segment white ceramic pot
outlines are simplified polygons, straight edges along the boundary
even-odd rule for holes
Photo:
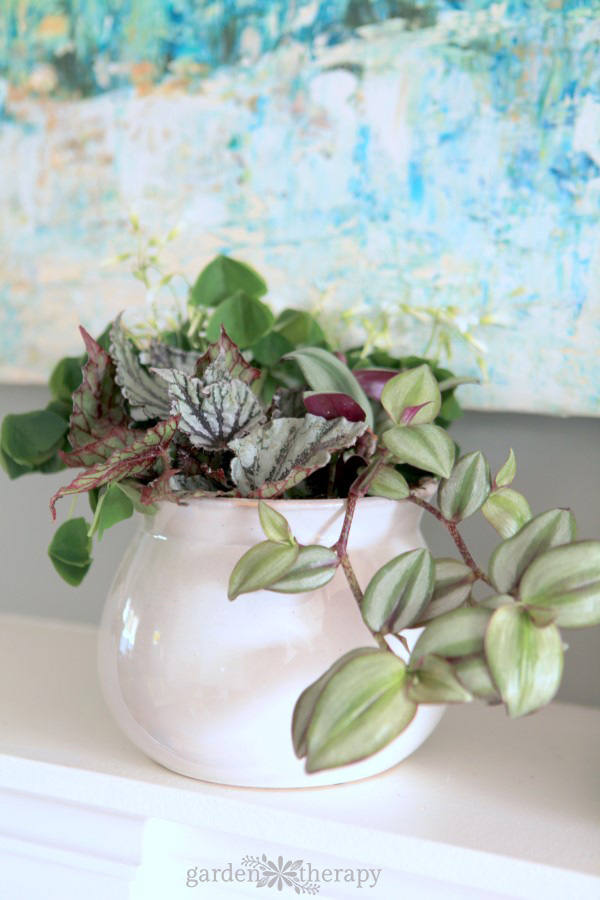
[[[291,733],[292,710],[300,693],[342,655],[352,649],[374,643],[340,569],[328,585],[312,593],[285,595],[263,591],[241,596],[231,603],[227,598],[228,575],[244,552],[264,537],[259,524],[256,500],[206,499],[182,507],[163,502],[153,517],[145,517],[118,571],[105,607],[100,633],[99,662],[101,683],[107,704],[120,728],[141,751],[171,770],[196,778],[228,785],[262,787],[304,787],[341,783],[384,771],[412,753],[429,735],[442,716],[443,706],[422,706],[404,733],[369,760],[308,776],[293,751]],[[409,503],[366,497],[358,503],[349,543],[352,563],[363,590],[377,569],[400,552],[425,545],[419,529],[420,509]],[[332,546],[339,536],[346,502],[337,500],[272,501],[272,505],[286,516],[298,541]]]

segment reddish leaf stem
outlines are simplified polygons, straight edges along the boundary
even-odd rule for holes
[[[421,498],[411,494],[408,499],[413,503],[428,511],[432,515],[443,524],[450,534],[456,545],[464,561],[472,570],[478,580],[480,580],[493,587],[488,577],[477,565],[458,530],[456,523],[448,519],[437,509],[431,504]]]

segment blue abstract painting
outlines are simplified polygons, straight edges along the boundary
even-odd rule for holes
[[[464,0],[93,0],[3,0],[0,27],[0,380],[43,381],[57,353],[77,351],[77,322],[100,331],[108,317],[145,300],[144,287],[132,280],[127,265],[103,265],[129,248],[128,221],[134,213],[150,235],[179,230],[167,247],[168,265],[192,278],[216,251],[252,261],[269,279],[272,304],[314,306],[343,340],[376,339],[406,353],[441,346],[448,329],[457,333],[451,363],[459,371],[477,375],[476,355],[483,352],[489,376],[482,386],[463,389],[468,407],[592,415],[600,413],[600,0]]]

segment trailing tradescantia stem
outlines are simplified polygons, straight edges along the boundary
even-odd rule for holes
[[[411,493],[409,500],[427,511],[443,524],[448,531],[457,547],[463,559],[475,575],[477,580],[481,580],[488,585],[493,586],[487,575],[481,570],[473,558],[458,530],[456,523],[448,519],[437,509],[431,504]]]
[[[388,451],[384,451],[377,456],[357,478],[352,485],[349,491],[345,515],[340,536],[334,548],[341,562],[347,554],[347,546],[351,527],[358,500],[366,495],[373,481],[389,455]]]

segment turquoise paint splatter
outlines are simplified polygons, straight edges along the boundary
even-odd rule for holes
[[[288,302],[301,302],[315,284],[343,307],[366,301],[392,311],[400,299],[426,306],[458,306],[467,318],[485,307],[504,314],[509,326],[488,337],[494,384],[472,397],[473,404],[593,413],[598,410],[598,301],[600,174],[600,50],[596,37],[600,2],[564,2],[558,10],[539,0],[445,2],[441,0],[312,0],[249,2],[242,0],[130,0],[122,5],[104,0],[27,0],[3,5],[0,44],[1,153],[9,162],[1,190],[6,318],[26,330],[23,310],[37,303],[54,327],[66,310],[100,317],[109,303],[122,303],[109,274],[97,275],[98,260],[121,249],[126,211],[134,207],[151,230],[164,231],[181,219],[193,236],[179,260],[191,277],[202,255],[226,247],[263,265],[288,291]],[[15,334],[3,351],[0,373],[42,371],[49,354],[42,329],[33,336]],[[18,337],[30,347],[26,354],[13,350]]]

